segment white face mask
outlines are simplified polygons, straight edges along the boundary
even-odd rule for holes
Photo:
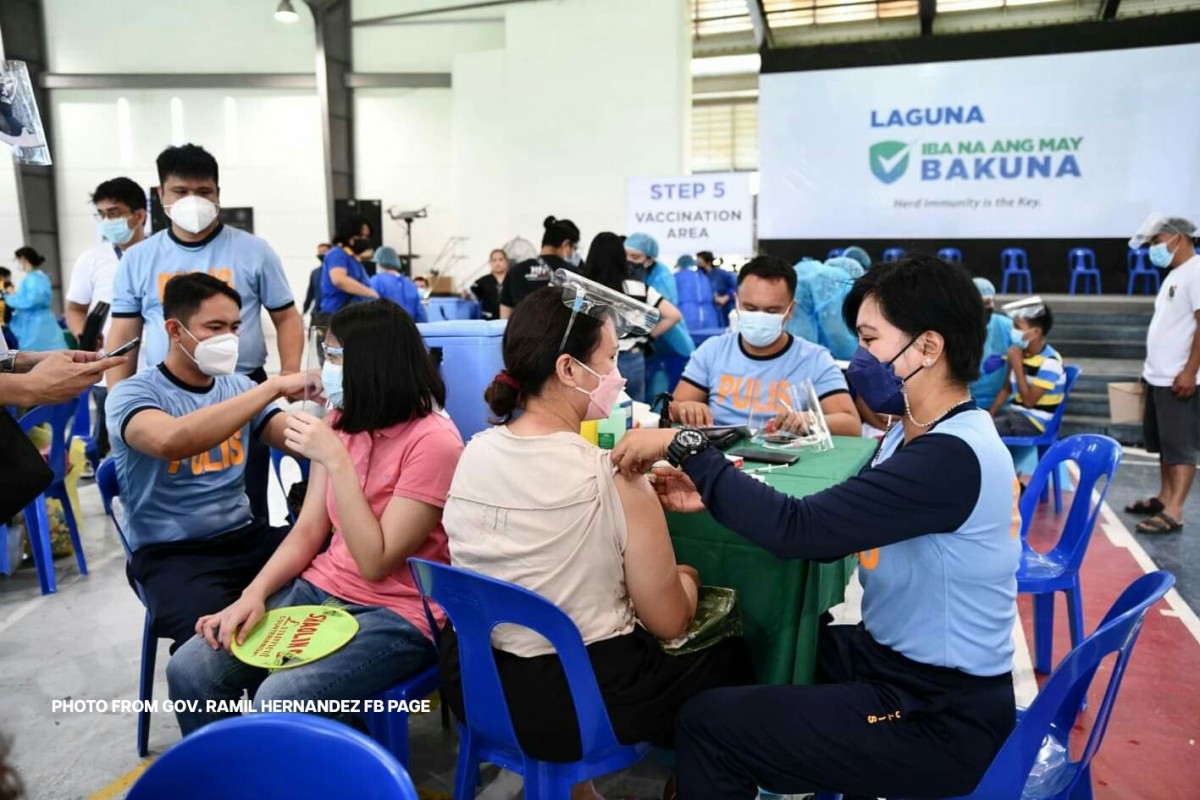
[[[185,327],[180,323],[182,329],[197,342],[194,355],[190,354],[180,345],[180,349],[192,359],[203,374],[213,377],[233,374],[236,368],[239,352],[239,340],[237,335],[232,333],[221,334],[204,340],[199,340]]]
[[[168,215],[173,222],[189,233],[197,234],[204,230],[217,218],[219,207],[208,199],[195,195],[190,195],[177,201],[166,209]]]

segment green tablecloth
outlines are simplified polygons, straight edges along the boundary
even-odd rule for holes
[[[708,513],[668,515],[668,522],[678,562],[697,567],[705,584],[737,588],[741,617],[760,681],[769,684],[803,684],[813,682],[819,615],[840,602],[856,561],[851,557],[827,564],[802,560],[781,560],[716,522]],[[806,496],[836,484],[858,473],[872,456],[878,443],[872,439],[834,437],[835,449],[822,453],[804,452],[798,463],[761,474],[773,488],[795,497]],[[746,470],[760,466],[746,461]]]

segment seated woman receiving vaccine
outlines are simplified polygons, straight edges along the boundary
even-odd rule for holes
[[[444,384],[410,316],[392,302],[380,300],[347,306],[333,315],[325,341],[324,390],[335,409],[325,421],[300,411],[288,418],[287,447],[312,462],[304,504],[295,526],[236,603],[196,621],[196,635],[180,648],[167,667],[172,700],[236,700],[247,689],[257,703],[272,700],[362,700],[415,674],[435,661],[432,635],[407,564],[409,556],[448,562],[446,536],[441,523],[442,507],[463,445],[455,426],[438,410],[445,402]],[[354,616],[360,628],[348,644],[325,658],[274,673],[238,661],[228,651],[234,636],[241,643],[267,609],[301,605],[336,605]],[[225,714],[179,711],[177,715],[184,736]]]
[[[779,557],[832,560],[858,553],[863,590],[862,625],[823,627],[818,660],[819,685],[721,688],[696,697],[681,712],[677,736],[679,798],[755,798],[758,785],[784,794],[834,790],[858,797],[949,797],[971,793],[1015,724],[1011,635],[1016,616],[1016,571],[1020,558],[1016,504],[1018,493],[1012,462],[987,412],[976,408],[967,388],[978,374],[985,332],[982,300],[968,273],[927,256],[877,266],[857,280],[844,305],[844,316],[858,331],[860,343],[847,377],[871,411],[898,417],[867,470],[839,485],[805,498],[791,498],[740,472],[697,431],[631,431],[611,454],[623,471],[639,475],[664,457],[677,468],[656,468],[656,487],[665,506],[680,512],[707,508],[716,520]]]
[[[582,421],[607,418],[624,384],[617,366],[619,340],[614,324],[583,313],[574,316],[564,304],[562,287],[546,287],[527,296],[511,316],[502,344],[505,367],[485,395],[501,424],[474,437],[466,447],[450,489],[444,517],[453,564],[536,591],[562,609],[580,629],[617,738],[624,743],[649,742],[670,746],[678,707],[688,698],[705,689],[748,682],[752,677],[744,641],[731,637],[693,655],[666,655],[658,641],[682,635],[695,612],[700,581],[695,569],[676,564],[663,512],[646,477],[616,475],[607,454],[578,435]],[[581,757],[579,730],[562,667],[548,642],[530,630],[504,625],[494,631],[493,644],[517,738],[528,755],[545,760],[571,761]],[[445,698],[460,720],[464,712],[455,632],[447,629],[441,647]],[[577,796],[590,796],[591,787],[577,786]]]

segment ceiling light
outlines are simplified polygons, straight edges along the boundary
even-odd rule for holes
[[[291,0],[280,0],[274,15],[276,21],[289,24],[298,21],[299,16],[293,7]]]

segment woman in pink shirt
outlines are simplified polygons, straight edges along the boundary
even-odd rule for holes
[[[441,522],[442,510],[463,445],[456,428],[440,410],[445,401],[445,387],[412,319],[392,302],[374,301],[345,307],[333,316],[324,345],[326,358],[322,376],[333,411],[324,421],[302,411],[290,414],[286,441],[294,452],[312,461],[306,498],[295,527],[237,601],[218,613],[198,619],[195,636],[180,648],[168,665],[169,692],[173,700],[236,700],[247,689],[257,703],[273,700],[334,700],[366,698],[409,677],[435,662],[435,651],[423,607],[407,566],[409,556],[448,563],[447,538]],[[233,635],[241,642],[269,607],[337,605],[355,616],[360,630],[341,650],[310,664],[273,673],[241,663],[228,652]],[[176,713],[183,735],[226,715],[201,711]],[[328,549],[321,551],[333,529]]]

